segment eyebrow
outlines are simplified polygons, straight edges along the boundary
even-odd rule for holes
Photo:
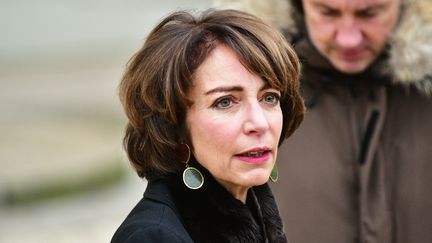
[[[328,4],[317,1],[313,1],[312,4],[313,5],[316,7],[330,9],[331,9],[333,10],[337,8],[335,8],[332,6],[328,5]]]
[[[389,3],[371,3],[373,4],[369,4],[361,8],[356,10],[355,12],[361,12],[368,11],[374,9],[384,9],[388,7]],[[335,11],[338,11],[338,9],[325,3],[317,1],[315,1],[311,3],[317,7],[322,8],[323,8]]]
[[[243,87],[239,86],[221,86],[223,87],[218,87],[209,90],[204,93],[205,95],[209,95],[215,93],[231,92],[236,91],[236,92],[243,91],[244,89]],[[260,89],[260,91],[265,90],[263,89],[271,88],[271,87],[268,83],[264,83]]]
[[[239,86],[221,86],[223,87],[218,87],[207,91],[206,93],[205,91],[205,95],[207,95],[215,93],[224,92],[239,91],[243,91],[243,87]]]
[[[356,12],[366,12],[372,10],[380,10],[385,9],[390,5],[387,3],[378,3],[374,4],[371,4],[357,10]]]

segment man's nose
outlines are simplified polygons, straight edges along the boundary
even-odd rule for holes
[[[352,48],[358,47],[362,42],[363,36],[361,30],[358,25],[353,18],[345,18],[343,19],[342,19],[337,29],[337,31],[335,39],[336,43],[339,47],[347,49]]]

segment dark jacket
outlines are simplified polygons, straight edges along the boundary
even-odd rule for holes
[[[412,1],[403,12],[401,21],[394,32],[386,50],[368,70],[358,75],[345,75],[335,70],[326,59],[319,55],[306,36],[301,34],[301,25],[293,26],[292,15],[288,10],[287,0],[253,1],[229,1],[225,2],[237,2],[236,8],[242,8],[258,14],[279,26],[293,44],[303,63],[302,87],[308,108],[304,121],[298,130],[280,148],[278,157],[279,181],[272,187],[279,206],[286,232],[294,243],[352,243],[357,242],[380,243],[432,243],[432,44],[432,0]]]
[[[248,242],[287,242],[286,238],[282,228],[281,220],[271,192],[267,184],[251,188],[247,196],[246,205],[236,199],[210,176],[208,172],[202,171],[205,177],[205,182],[203,187],[197,190],[188,189],[183,183],[180,176],[170,176],[163,180],[149,182],[143,198],[127,217],[113,236],[111,243],[166,242]]]

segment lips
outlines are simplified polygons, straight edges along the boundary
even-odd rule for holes
[[[340,50],[338,51],[338,55],[345,60],[350,61],[355,61],[363,57],[365,53],[365,50],[363,49],[356,49],[354,50]]]
[[[261,148],[255,148],[239,154],[235,155],[236,158],[245,162],[255,164],[262,163],[268,160],[271,153],[271,151],[269,148],[265,147]]]
[[[258,151],[248,152],[241,154],[238,156],[251,157],[258,157],[263,156],[264,153],[269,152],[266,150],[261,150],[263,151]]]

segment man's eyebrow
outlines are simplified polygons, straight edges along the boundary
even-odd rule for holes
[[[384,9],[388,7],[389,5],[390,4],[386,2],[384,3],[374,3],[368,4],[365,6],[355,11],[357,12],[361,12],[378,9]],[[338,9],[333,7],[333,6],[327,4],[319,1],[313,1],[312,4],[313,5],[317,7],[335,11],[339,11]]]
[[[389,3],[374,3],[376,4],[372,4],[366,5],[366,6],[362,8],[355,12],[360,12],[379,9],[384,9],[388,7],[389,5]]]
[[[335,8],[329,5],[328,5],[325,3],[317,1],[313,1],[312,4],[313,5],[316,7],[328,9],[335,10]]]

